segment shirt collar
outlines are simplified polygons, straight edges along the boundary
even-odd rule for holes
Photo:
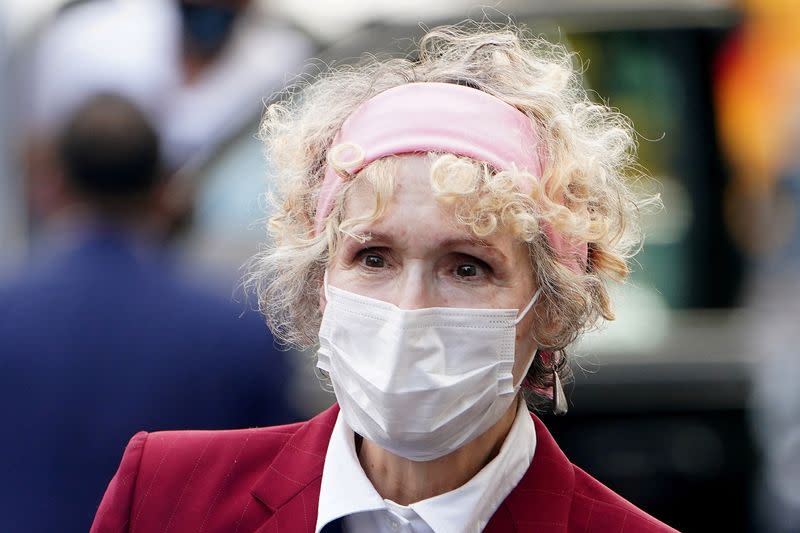
[[[435,531],[461,531],[480,530],[486,525],[502,502],[519,482],[530,466],[536,447],[536,434],[533,420],[528,412],[524,401],[520,400],[515,420],[497,456],[464,485],[452,491],[408,505]],[[327,524],[341,517],[361,512],[387,509],[387,503],[376,491],[361,467],[355,450],[354,433],[346,424],[340,412],[335,423],[326,455],[323,470],[316,528],[317,533]],[[397,503],[391,506],[396,511]]]
[[[355,450],[354,433],[346,424],[340,412],[336,419],[325,458],[322,477],[315,533],[319,533],[325,525],[341,517],[360,512],[385,508],[385,503],[366,476],[360,464]]]
[[[513,424],[497,456],[465,484],[454,490],[410,505],[434,531],[481,531],[501,504],[523,477],[531,463],[536,447],[536,434],[534,424],[524,401],[520,399],[517,413]]]

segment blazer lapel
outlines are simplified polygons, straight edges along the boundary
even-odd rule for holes
[[[319,495],[325,456],[334,424],[339,411],[338,404],[335,405],[303,424],[287,442],[264,473],[251,490],[251,494],[273,513],[259,529],[256,533],[279,532],[313,532],[316,524]]]
[[[555,441],[544,425],[535,415],[531,415],[534,421],[537,438],[536,450],[530,467],[517,486],[500,506],[484,530],[488,533],[495,533],[532,530],[543,533],[567,532],[575,482],[575,474],[573,466],[557,445]]]

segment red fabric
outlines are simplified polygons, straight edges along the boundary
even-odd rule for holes
[[[110,483],[96,516],[90,533],[159,532],[292,533],[314,531],[325,454],[339,407],[335,405],[308,422],[286,426],[230,431],[191,431],[139,433],[129,443],[117,473]],[[514,531],[630,533],[675,531],[635,507],[568,461],[539,419],[534,416],[537,435],[537,446],[533,461],[526,475],[499,508],[485,530],[490,533]]]

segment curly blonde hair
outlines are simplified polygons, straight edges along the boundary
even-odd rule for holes
[[[480,238],[502,229],[510,231],[528,245],[536,284],[542,288],[544,315],[540,321],[554,327],[535,333],[539,347],[556,355],[556,367],[565,379],[570,376],[565,349],[585,330],[603,319],[615,318],[606,287],[607,279],[621,281],[629,274],[628,259],[639,250],[641,239],[638,218],[640,208],[658,199],[636,195],[628,183],[643,175],[635,163],[636,138],[628,118],[606,106],[592,102],[584,89],[576,57],[563,46],[527,34],[512,25],[500,27],[471,22],[431,29],[420,40],[416,59],[368,59],[360,64],[330,71],[313,82],[289,91],[285,99],[268,107],[260,129],[275,171],[272,199],[273,212],[268,224],[272,242],[253,259],[247,283],[257,293],[260,307],[277,339],[304,350],[315,345],[321,318],[319,294],[323,274],[343,235],[358,221],[345,221],[343,203],[357,181],[371,183],[377,197],[373,219],[381,216],[392,195],[395,157],[374,161],[344,185],[320,235],[313,231],[317,202],[326,165],[333,140],[344,120],[363,102],[389,88],[413,82],[441,82],[467,85],[501,99],[529,117],[540,136],[543,163],[543,176],[534,176],[515,170],[494,172],[487,164],[451,154],[430,154],[432,187],[439,200],[452,207],[456,218]],[[550,246],[542,228],[546,225],[573,242],[588,242],[589,254],[585,270],[572,268]],[[526,379],[530,390],[547,391],[552,385],[552,371],[537,357]],[[532,193],[523,194],[516,185],[525,179],[531,184]]]

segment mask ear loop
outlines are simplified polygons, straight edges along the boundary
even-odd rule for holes
[[[534,294],[526,306],[520,312],[514,322],[515,327],[524,318],[537,301],[539,296],[541,292],[541,287],[539,287]]]
[[[314,365],[314,373],[318,380],[320,387],[325,391],[329,393],[335,393],[329,373],[321,369],[316,365]],[[326,267],[323,274],[323,293],[327,302],[330,302],[327,279],[328,281],[328,271]]]
[[[537,301],[541,291],[541,287],[536,290],[536,291],[528,303],[518,315],[514,322],[515,326],[524,318]],[[539,350],[537,349],[531,358],[522,374],[522,377],[518,383],[514,385],[514,390],[518,391],[525,379],[536,357],[538,356]]]
[[[514,384],[514,388],[515,394],[519,390],[522,384],[525,380],[536,358],[539,354],[538,348],[534,353],[522,374],[519,383]]]
[[[327,267],[324,271],[323,278],[323,293],[327,303],[328,301],[329,303],[330,299],[328,288],[328,272]]]

